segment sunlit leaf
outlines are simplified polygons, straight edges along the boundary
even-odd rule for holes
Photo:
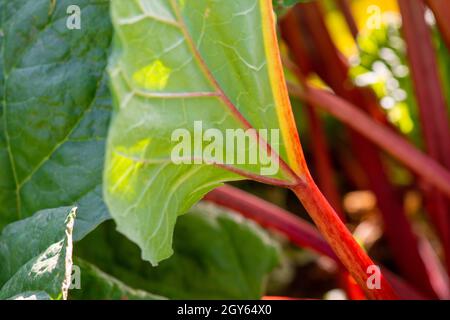
[[[44,292],[53,299],[66,298],[69,286],[72,266],[72,235],[76,209],[64,208],[43,210],[26,219],[15,222],[7,226],[0,235],[0,299],[10,298],[28,292]]]
[[[143,258],[155,264],[171,255],[172,234],[177,217],[185,212],[205,194],[225,181],[248,178],[271,183],[292,183],[294,173],[301,174],[302,159],[298,138],[286,88],[277,46],[274,17],[270,0],[252,0],[217,2],[202,0],[194,1],[156,0],[126,1],[112,0],[112,14],[116,35],[116,40],[109,69],[115,103],[115,113],[108,140],[104,194],[110,210],[119,230],[141,247]],[[226,148],[226,130],[245,130],[249,128],[268,130],[265,135],[248,134],[246,147]],[[205,148],[193,146],[188,153],[176,148],[180,140],[201,142],[204,132],[215,133]],[[256,154],[260,155],[252,162],[250,156]],[[215,152],[205,152],[210,146]]]

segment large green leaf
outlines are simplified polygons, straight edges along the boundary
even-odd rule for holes
[[[110,102],[105,69],[112,33],[109,15],[109,0],[60,0],[56,1],[42,0],[0,0],[2,7],[3,53],[0,79],[4,78],[1,103],[2,117],[0,136],[0,228],[8,223],[31,215],[38,210],[76,204],[79,208],[75,238],[80,238],[108,216],[101,196],[101,176],[104,154],[104,142],[110,115]],[[81,30],[71,30],[66,26],[68,5],[78,5],[81,9]]]
[[[7,152],[6,143],[3,131],[3,106],[4,84],[3,59],[0,59],[0,169],[0,203],[4,204],[11,200],[9,200],[10,194],[8,184],[3,181],[9,181],[10,175],[10,169],[9,157]],[[3,21],[3,17],[4,5],[5,1],[0,0],[0,57],[3,57],[3,44],[4,40]],[[3,215],[5,210],[0,209]],[[3,224],[0,222],[0,229]],[[1,222],[4,219],[0,217]]]
[[[72,233],[76,210],[62,207],[57,209],[43,210],[28,218],[13,223],[4,228],[0,236],[0,299],[10,298],[28,292],[44,292],[53,299],[66,298],[69,286],[72,267]]]
[[[278,250],[276,244],[268,237],[266,233],[253,223],[233,213],[223,211],[211,206],[199,205],[180,218],[175,229],[174,240],[174,256],[154,267],[141,259],[139,248],[114,230],[112,223],[105,223],[75,246],[76,252],[85,259],[96,264],[103,270],[132,286],[162,295],[172,299],[258,299],[263,295],[265,276],[278,264]]]
[[[212,1],[206,0],[187,1],[175,0],[112,0],[112,14],[116,37],[110,70],[115,107],[115,113],[108,139],[104,194],[111,213],[118,225],[118,229],[141,247],[143,258],[155,264],[171,255],[172,234],[177,217],[184,213],[206,193],[223,182],[247,177],[264,182],[291,184],[293,172],[300,173],[301,153],[294,121],[292,116],[277,47],[271,0]],[[178,141],[171,140],[175,129],[185,128],[197,143],[202,139],[194,133],[195,121],[201,121],[203,130],[216,129],[225,137],[227,129],[272,129],[266,139],[259,140],[255,134],[250,137],[247,146],[236,150],[225,147],[226,142],[214,137],[209,141],[221,151],[206,156],[199,148],[192,154],[170,157]],[[238,157],[247,155],[259,148],[259,159],[254,163],[235,164]],[[201,164],[175,164],[174,161],[195,159],[205,161]],[[280,165],[274,172],[264,172],[269,160]],[[268,154],[267,141],[271,146],[279,154]],[[280,129],[279,140],[270,134]],[[221,161],[221,152],[228,159],[236,161]]]
[[[131,288],[120,281],[102,271],[93,265],[80,259],[76,259],[75,263],[80,269],[81,281],[79,289],[72,289],[69,294],[70,299],[80,300],[91,300],[89,299],[98,300],[160,300],[164,298],[149,293],[142,290],[138,290]]]

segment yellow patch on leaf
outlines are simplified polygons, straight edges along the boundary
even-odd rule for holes
[[[163,90],[166,86],[170,76],[171,69],[167,67],[163,64],[161,60],[157,60],[146,66],[134,73],[133,78],[134,82],[138,85],[146,89],[151,90]]]
[[[143,165],[142,159],[143,160],[148,146],[150,143],[150,139],[144,139],[129,148],[117,148],[114,152],[111,165],[111,169],[108,171],[110,182],[110,193],[123,193],[121,194],[131,193],[133,184],[132,179]]]

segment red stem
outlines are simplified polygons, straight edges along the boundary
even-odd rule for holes
[[[356,242],[339,217],[321,193],[313,181],[308,172],[305,172],[306,178],[306,182],[301,179],[296,186],[292,188],[293,191],[302,202],[308,212],[319,228],[324,234],[328,241],[347,269],[365,292],[367,296],[376,299],[393,299],[396,297],[386,280],[382,276],[381,283],[381,288],[376,290],[369,290],[366,282],[368,278],[367,268],[374,264]],[[302,60],[298,59],[299,63],[304,69],[308,69],[309,65],[302,65]],[[322,227],[328,224],[328,229]],[[324,149],[318,151],[323,153]],[[324,138],[321,142],[325,142]],[[301,166],[306,168],[306,165]],[[330,175],[328,173],[328,180]]]
[[[450,172],[409,144],[409,142],[389,129],[384,127],[373,120],[348,102],[326,91],[310,88],[304,91],[292,85],[289,85],[290,91],[294,95],[316,107],[322,108],[355,130],[363,134],[370,140],[404,163],[420,176],[430,179],[433,175],[439,182],[447,186],[446,190],[450,192]],[[436,258],[431,247],[418,246],[418,253],[424,263],[425,274],[431,287],[433,288],[433,292],[424,291],[433,296],[435,291],[438,297],[448,297],[448,292],[446,276],[442,274],[439,259]],[[403,236],[400,240],[404,240]]]
[[[235,211],[256,222],[267,229],[273,229],[283,234],[293,243],[302,248],[307,248],[333,259],[339,266],[343,268],[343,266],[338,258],[331,248],[314,227],[297,216],[264,200],[233,187],[226,185],[213,190],[204,199]],[[423,299],[424,297],[402,280],[397,277],[386,269],[382,271],[403,299]]]
[[[335,0],[346,21],[346,22],[353,37],[356,40],[358,36],[359,31],[355,20],[351,11],[351,9],[349,5],[348,0]]]
[[[352,145],[355,155],[364,169],[370,186],[377,198],[377,203],[384,220],[385,234],[397,265],[408,280],[416,284],[418,288],[431,295],[435,294],[427,274],[427,268],[419,252],[416,236],[413,232],[404,212],[402,201],[394,186],[390,183],[378,150],[359,134],[351,129],[350,136]],[[297,7],[300,16],[307,29],[300,36],[299,24],[291,26],[299,32],[298,36],[287,40],[288,45],[306,38],[312,50],[313,55],[309,54],[317,72],[337,94],[352,102],[365,108],[366,112],[376,116],[380,109],[377,105],[370,102],[367,95],[353,86],[351,81],[348,77],[348,67],[333,42],[323,19],[323,13],[318,2],[305,4]]]
[[[359,100],[361,104],[373,118],[382,123],[387,124],[389,123],[385,114],[381,109],[375,96],[372,91],[362,88],[354,86],[352,80],[348,77],[349,71],[349,66],[346,59],[338,50],[333,41],[323,18],[323,13],[319,2],[316,1],[299,5],[293,10],[292,20],[288,26],[293,30],[290,32],[291,38],[286,38],[286,42],[294,56],[300,53],[295,50],[294,42],[304,43],[296,46],[306,48],[306,55],[315,72],[338,94],[348,99],[355,100]]]
[[[423,134],[428,154],[448,169],[450,169],[450,130],[448,120],[447,108],[440,78],[436,56],[432,41],[431,31],[425,21],[425,7],[422,1],[398,0],[403,22],[403,31],[407,45],[407,54],[409,59],[419,110]],[[431,207],[430,214],[440,237],[446,254],[447,268],[450,275],[450,217],[449,213],[450,203],[443,196],[434,190],[429,190],[428,197]],[[444,11],[449,10],[447,5]]]
[[[366,300],[366,298],[364,294],[361,290],[358,285],[348,272],[344,272],[340,274],[340,279],[341,285],[345,290],[349,299],[352,300]]]
[[[307,104],[305,106],[306,115],[308,120],[310,137],[314,138],[311,145],[313,153],[314,161],[317,174],[317,180],[321,189],[340,217],[344,222],[346,218],[342,209],[339,193],[335,182],[333,178],[335,176],[330,156],[329,148],[324,131],[321,119],[314,108]],[[296,55],[294,56],[296,65],[302,70],[304,74],[308,74],[311,70],[309,60],[306,51],[301,42],[297,41],[292,43],[295,48]],[[295,20],[292,11],[287,13],[285,17],[280,23],[282,26],[281,31],[285,39],[290,39],[296,36]],[[298,77],[303,77],[302,72],[296,72]]]
[[[246,192],[228,185],[225,185],[214,190],[205,196],[204,200],[210,201],[227,208],[231,209],[256,222],[266,228],[274,229],[283,234],[294,244],[302,248],[307,248],[331,258],[335,261],[340,261],[330,247],[323,239],[318,232],[316,228],[293,214],[269,202],[259,198]]]
[[[367,284],[370,275],[368,271],[370,267],[375,265],[373,261],[369,258],[360,246],[356,241],[325,198],[321,193],[310,176],[306,176],[306,182],[303,184],[299,184],[291,189],[299,199],[315,223],[321,233],[332,248],[343,264],[366,294],[370,299],[396,299],[396,296],[389,284],[382,275],[380,279],[380,287],[376,289],[370,289]]]
[[[447,0],[424,0],[428,6],[433,12],[440,30],[442,36],[445,42],[448,49],[450,50],[450,11],[447,6],[449,5]]]
[[[306,103],[305,108],[308,120],[309,128],[309,135],[314,138],[311,147],[313,152],[314,162],[317,173],[317,180],[322,191],[331,204],[343,222],[347,221],[342,208],[339,193],[334,179],[335,175],[331,161],[329,149],[324,131],[323,129],[322,122],[316,110],[310,105]]]

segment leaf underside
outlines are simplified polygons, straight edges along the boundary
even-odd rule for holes
[[[267,56],[274,48],[267,49],[267,29],[275,27],[263,16],[272,3],[266,0],[212,1],[132,0],[128,1],[114,0],[111,2],[113,23],[115,30],[115,44],[109,69],[115,109],[107,146],[104,193],[109,209],[121,232],[141,247],[143,258],[155,265],[172,254],[172,235],[177,217],[185,212],[205,194],[224,182],[261,174],[264,162],[275,158],[289,160],[292,142],[282,134],[292,119],[283,118],[278,94],[284,89],[271,87],[274,68],[268,61],[275,60]],[[207,160],[201,152],[192,152],[193,157],[211,161],[216,165],[198,164],[174,164],[171,160],[171,153],[176,143],[171,138],[173,131],[179,128],[187,129],[194,138],[194,121],[202,121],[203,130],[214,128],[225,134],[226,129],[281,129],[280,141],[267,141],[280,157],[269,154],[265,142],[252,137],[246,148],[232,150],[219,143],[221,151],[233,158],[259,147],[260,160],[254,164],[232,164],[225,169],[219,157],[213,153]],[[280,169],[269,177],[284,181],[289,180],[285,171]]]

